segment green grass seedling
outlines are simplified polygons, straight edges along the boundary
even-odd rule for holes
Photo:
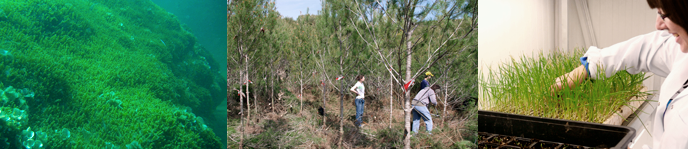
[[[498,71],[490,71],[480,79],[482,96],[480,96],[481,100],[489,105],[485,110],[542,117],[601,123],[617,111],[621,107],[629,102],[632,97],[645,97],[649,93],[641,91],[643,82],[646,78],[645,73],[631,74],[625,71],[621,71],[608,78],[593,80],[588,79],[575,87],[567,88],[568,84],[564,84],[565,88],[558,92],[553,92],[549,89],[555,82],[556,78],[567,73],[581,65],[579,58],[584,54],[584,50],[578,49],[573,52],[555,52],[548,54],[540,53],[534,57],[524,56],[517,59],[512,57],[511,61],[498,66]],[[607,76],[599,66],[599,76]],[[598,67],[592,65],[588,67]]]

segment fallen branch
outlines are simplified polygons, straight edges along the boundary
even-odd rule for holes
[[[364,132],[360,132],[363,134],[371,138],[375,138],[375,135],[369,134]]]
[[[229,135],[228,134],[228,138],[229,138],[233,141],[237,143],[239,142],[235,140]],[[229,132],[228,131],[228,133],[229,133]]]

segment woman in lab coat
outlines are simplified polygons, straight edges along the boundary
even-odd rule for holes
[[[603,49],[591,46],[581,59],[582,65],[557,79],[553,89],[562,90],[562,80],[566,81],[571,87],[581,82],[588,77],[595,79],[609,77],[619,71],[625,70],[633,74],[641,72],[651,72],[658,76],[667,78],[662,85],[658,100],[659,105],[653,113],[651,131],[654,149],[675,148],[688,148],[688,91],[683,91],[688,85],[688,48],[688,35],[685,29],[688,28],[688,1],[680,0],[647,0],[651,8],[657,8],[658,12],[656,24],[657,31],[635,37],[628,40]],[[598,76],[598,68],[605,71],[606,76]]]

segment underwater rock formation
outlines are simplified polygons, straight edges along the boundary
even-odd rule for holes
[[[31,92],[27,89],[23,89],[17,90],[11,86],[4,88],[0,83],[0,140],[6,140],[4,144],[0,143],[0,148],[8,148],[18,146],[20,145],[15,144],[7,144],[8,141],[14,142],[18,142],[27,143],[27,140],[33,138],[34,132],[30,131],[30,127],[26,130],[22,131],[21,128],[28,126],[29,116],[28,112],[29,108],[26,101],[33,97],[33,92]],[[32,147],[34,144],[33,139],[28,141]],[[27,137],[28,139],[23,139]]]
[[[218,128],[212,122],[225,120],[214,120],[211,111],[226,98],[224,78],[221,74],[218,64],[189,31],[173,14],[167,12],[148,0],[21,0],[0,0],[0,69],[0,86],[3,90],[0,106],[0,138],[6,142],[0,144],[0,148],[38,147],[51,148],[120,148],[133,144],[145,148],[223,148],[218,136],[214,134],[211,128]],[[179,119],[182,114],[188,119]],[[205,122],[199,120],[202,116]]]

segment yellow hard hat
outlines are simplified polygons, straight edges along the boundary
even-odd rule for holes
[[[434,75],[430,72],[429,71],[424,74],[427,76],[433,76],[434,78]]]

